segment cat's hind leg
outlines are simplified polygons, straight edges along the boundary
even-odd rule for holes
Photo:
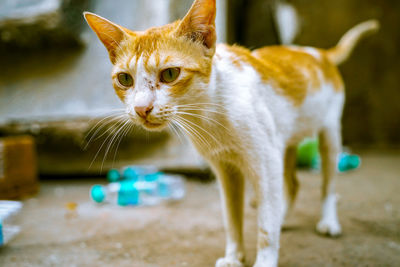
[[[299,187],[299,183],[297,178],[296,171],[297,155],[296,146],[290,146],[286,148],[284,159],[284,189],[285,197],[283,219],[284,219],[293,206],[298,192]]]
[[[221,195],[223,212],[226,235],[226,246],[225,257],[219,259],[216,263],[216,267],[243,267],[245,259],[243,241],[243,222],[244,200],[244,180],[242,172],[235,166],[228,163],[221,162],[213,164],[212,166],[219,182]]]
[[[337,198],[335,188],[334,178],[336,174],[337,158],[339,151],[340,153],[341,145],[340,127],[338,123],[337,126],[322,129],[319,135],[319,141],[320,143],[319,148],[321,157],[322,177],[322,216],[315,229],[321,234],[324,234],[332,236],[337,236],[341,234],[341,227],[338,219],[336,206]]]

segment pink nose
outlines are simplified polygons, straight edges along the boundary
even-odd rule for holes
[[[153,110],[153,106],[151,105],[149,106],[137,106],[135,107],[135,111],[138,115],[144,119],[146,119],[146,118],[151,111]]]

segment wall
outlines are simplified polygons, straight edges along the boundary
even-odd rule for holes
[[[343,140],[346,145],[369,147],[387,147],[400,146],[400,66],[399,62],[400,33],[398,26],[400,22],[400,1],[394,0],[321,0],[317,1],[309,0],[292,0],[286,1],[294,5],[298,11],[302,30],[294,42],[297,44],[328,48],[333,46],[347,30],[358,23],[368,19],[375,18],[381,22],[381,29],[377,35],[370,36],[359,43],[351,57],[340,68],[346,84],[346,104],[343,117]],[[271,11],[274,1],[256,0],[249,1],[241,0],[229,0],[230,27],[232,27],[232,22],[236,22],[235,29],[230,28],[228,39],[231,43],[239,43],[255,49],[260,46],[279,43],[274,30]]]

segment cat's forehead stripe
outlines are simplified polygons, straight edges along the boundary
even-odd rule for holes
[[[151,28],[144,32],[136,36],[130,44],[129,50],[133,52],[137,57],[145,55],[151,55],[160,48],[160,44],[165,41],[167,36],[170,36],[175,29],[179,21],[160,27]]]
[[[128,64],[128,69],[132,70],[133,69],[134,69],[137,64],[138,59],[136,55],[133,54],[130,59],[129,61],[128,59],[127,66]]]

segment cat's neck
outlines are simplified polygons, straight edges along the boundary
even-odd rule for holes
[[[197,102],[191,104],[194,108],[188,112],[195,115],[182,115],[188,128],[186,132],[192,142],[203,155],[207,156],[219,154],[223,151],[230,150],[231,146],[241,146],[240,134],[237,127],[233,126],[235,114],[241,113],[234,91],[238,91],[238,87],[243,86],[239,79],[246,80],[246,72],[242,73],[235,72],[233,67],[228,65],[229,57],[222,52],[215,55],[213,59],[211,72],[208,83],[202,91],[202,96],[195,101]]]

